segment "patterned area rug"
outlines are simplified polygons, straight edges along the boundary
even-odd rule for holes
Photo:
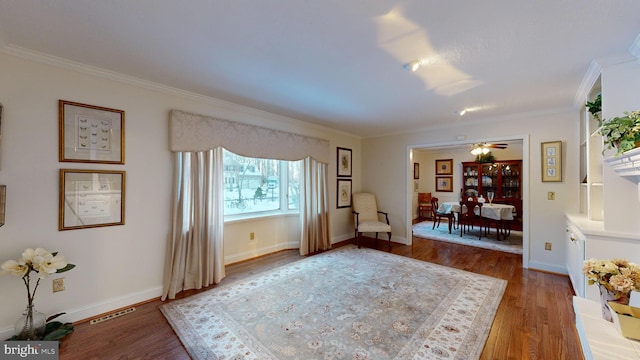
[[[506,285],[506,281],[383,252],[349,245],[301,260],[261,274],[163,305],[161,309],[193,359],[476,359],[480,356]]]
[[[448,231],[448,225],[446,222],[432,230],[433,221],[424,221],[413,225],[413,235],[418,237],[449,242],[465,245],[500,251],[518,254],[523,254],[522,231],[511,231],[511,235],[506,239],[498,241],[495,234],[495,229],[492,229],[493,232],[487,237],[482,237],[479,241],[478,236],[478,227],[460,237],[460,230],[453,230],[450,235]]]

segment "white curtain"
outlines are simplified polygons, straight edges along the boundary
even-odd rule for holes
[[[306,255],[321,250],[326,250],[330,248],[329,206],[328,195],[328,165],[313,159],[310,156],[304,159],[301,181],[302,188],[300,199],[300,216],[301,232],[300,255]]]
[[[175,294],[183,290],[198,289],[220,282],[225,275],[223,251],[223,228],[224,224],[223,203],[223,152],[221,146],[212,150],[197,152],[174,152],[175,161],[172,206],[172,224],[167,246],[162,300],[175,298]]]

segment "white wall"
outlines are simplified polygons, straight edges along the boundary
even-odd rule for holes
[[[606,231],[633,234],[640,234],[640,223],[638,215],[640,214],[640,190],[634,178],[621,177],[606,164],[603,168],[604,197],[603,201],[604,209],[604,226]],[[602,78],[603,110],[602,115],[605,120],[618,116],[623,116],[624,112],[633,111],[640,109],[640,64],[636,61],[620,64],[603,68],[601,78]],[[613,156],[615,150],[609,150],[604,156]]]
[[[172,157],[168,149],[168,113],[170,109],[177,109],[329,139],[333,155],[330,167],[331,234],[333,242],[348,238],[352,233],[350,209],[335,209],[336,146],[352,148],[354,157],[354,190],[360,189],[360,138],[267,113],[104,72],[99,76],[90,69],[71,64],[62,64],[68,68],[51,65],[57,60],[45,58],[43,63],[0,53],[0,101],[3,105],[0,182],[7,185],[6,223],[0,230],[0,262],[18,258],[25,247],[42,247],[59,252],[78,268],[63,274],[66,279],[66,290],[55,294],[51,291],[51,278],[43,281],[36,297],[36,309],[48,314],[66,311],[65,321],[75,321],[158,296],[161,290],[166,244],[169,230],[172,171]],[[58,163],[58,99],[125,110],[126,165],[115,165]],[[127,172],[125,225],[66,231],[58,231],[58,174],[60,168],[122,170]],[[225,256],[228,261],[237,261],[297,243],[297,218],[285,217],[232,223],[225,230]],[[0,336],[5,336],[25,307],[25,288],[20,280],[4,274],[0,279]],[[249,231],[256,232],[256,240],[248,242]]]
[[[524,250],[528,265],[533,268],[561,273],[566,273],[564,257],[564,212],[568,210],[576,211],[578,195],[578,135],[579,115],[576,110],[568,109],[563,111],[529,114],[521,114],[503,118],[493,122],[483,122],[467,127],[453,126],[443,129],[434,129],[383,137],[363,139],[362,150],[363,158],[362,187],[378,194],[380,206],[390,212],[390,218],[395,242],[408,243],[407,225],[411,221],[407,214],[410,204],[407,195],[413,180],[406,181],[412,172],[408,159],[409,148],[417,148],[456,143],[456,135],[464,135],[468,138],[463,143],[491,140],[526,138],[523,149],[523,176],[528,176],[527,183],[523,183],[523,198],[528,197],[523,210],[525,217],[529,215],[529,221],[523,224],[525,235],[529,237],[530,248]],[[540,171],[541,163],[540,142],[563,140],[565,165],[563,181],[556,183],[542,183]],[[547,200],[547,191],[555,191],[557,200],[551,201]],[[544,251],[544,242],[551,242],[553,251]],[[409,211],[410,218],[413,211]]]

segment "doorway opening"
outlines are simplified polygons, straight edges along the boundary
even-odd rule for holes
[[[504,149],[491,149],[496,162],[503,160],[522,160],[521,173],[521,179],[522,219],[522,256],[523,268],[528,268],[529,250],[529,175],[529,139],[528,135],[520,135],[490,139],[465,140],[464,142],[428,143],[407,146],[407,189],[406,200],[408,205],[406,209],[407,227],[406,231],[408,245],[412,243],[413,222],[417,215],[417,198],[419,192],[431,192],[432,195],[447,201],[460,202],[463,177],[462,162],[475,161],[475,155],[470,154],[473,144],[482,143],[503,143],[509,145]],[[436,160],[448,160],[451,159],[452,169],[452,175],[447,175],[445,183],[451,182],[451,189],[447,188],[443,191],[436,191],[436,179],[443,178],[436,175]],[[418,176],[413,173],[416,168],[420,168]]]

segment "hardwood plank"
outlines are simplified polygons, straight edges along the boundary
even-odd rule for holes
[[[573,292],[568,277],[560,275],[522,269],[519,255],[413,237],[413,246],[393,244],[391,253],[508,280],[508,284],[481,356],[482,360],[495,359],[557,359],[576,360],[583,359],[574,323],[575,317],[571,302]],[[156,300],[135,307],[136,312],[95,325],[85,322],[77,324],[75,332],[61,342],[60,355],[61,360],[91,359],[190,359],[186,351],[159,309],[163,302]],[[227,277],[223,280],[224,284],[302,259],[297,250],[289,250],[226,266]],[[387,241],[365,238],[361,245],[388,252]],[[180,294],[180,299],[200,291],[188,291]],[[333,246],[337,247],[353,242],[347,241]]]

